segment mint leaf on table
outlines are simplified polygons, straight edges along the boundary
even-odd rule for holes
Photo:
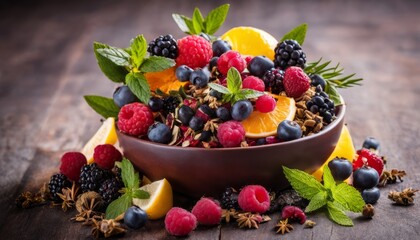
[[[150,88],[144,75],[140,73],[136,73],[130,72],[126,77],[126,83],[129,88],[138,99],[142,102],[146,104],[147,104],[151,96],[150,89]]]
[[[309,203],[305,209],[305,212],[311,212],[319,209],[327,204],[327,192],[323,191],[320,191],[312,197]]]
[[[347,226],[353,226],[353,223],[351,219],[345,214],[343,210],[341,210],[339,206],[337,206],[334,202],[330,202],[330,200],[327,204],[327,210],[329,218],[340,225]]]
[[[88,104],[88,105],[99,114],[105,118],[112,117],[117,118],[118,116],[119,110],[120,110],[118,106],[117,107],[112,99],[100,96],[91,95],[87,95],[83,97]]]
[[[139,68],[140,64],[141,66],[142,64],[147,52],[147,46],[148,48],[147,42],[143,35],[138,35],[137,37],[132,40],[130,48],[131,50],[131,58],[134,65],[134,67]]]
[[[98,51],[100,49],[108,49],[111,47],[107,45],[102,43],[96,42],[94,42],[93,47],[96,59],[99,66],[101,70],[111,81],[116,82],[124,82],[126,74],[128,73],[128,70],[124,67],[116,64],[107,58],[101,55]]]
[[[308,26],[306,23],[305,23],[296,27],[283,36],[279,42],[290,39],[296,40],[302,47],[303,44],[305,39]]]
[[[328,189],[334,190],[336,186],[336,183],[328,166],[329,165],[325,165],[323,169],[323,175],[324,187]]]
[[[158,56],[151,56],[148,58],[144,59],[144,61],[141,65],[140,69],[138,69],[142,72],[157,72],[162,71],[171,67],[175,66],[176,62],[172,59]]]
[[[333,195],[333,198],[338,202],[347,210],[349,210],[353,212],[362,212],[363,207],[365,203],[359,191],[354,188],[346,183],[341,183],[332,191]]]
[[[303,171],[295,169],[291,169],[284,166],[283,167],[283,171],[287,179],[290,183],[293,188],[294,189],[304,198],[309,200],[311,199],[317,194],[322,191],[326,191],[323,185],[319,182],[311,175],[310,175]]]
[[[105,213],[106,219],[114,219],[125,212],[131,205],[132,207],[132,195],[131,197],[128,193],[124,194],[117,199],[110,203],[107,208]]]

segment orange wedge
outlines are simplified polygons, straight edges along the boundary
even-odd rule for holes
[[[175,74],[176,68],[176,66],[175,66],[160,72],[155,72],[145,73],[145,75],[146,79],[149,84],[151,90],[155,92],[158,88],[159,89],[164,92],[167,93],[172,90],[179,90],[180,87],[186,84],[186,82],[181,82],[177,79]]]
[[[246,133],[246,137],[255,138],[260,138],[275,135],[277,131],[278,124],[284,120],[293,120],[296,112],[295,102],[293,98],[289,98],[284,96],[280,96],[272,94],[272,95],[277,101],[276,107],[272,112],[266,113],[262,113],[256,110],[253,111],[249,117],[241,122],[244,128]]]

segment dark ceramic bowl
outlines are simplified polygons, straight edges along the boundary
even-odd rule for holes
[[[192,148],[186,148],[155,143],[126,135],[118,131],[118,139],[125,156],[143,173],[153,181],[167,178],[175,191],[193,197],[210,196],[219,197],[227,186],[238,188],[251,184],[260,184],[271,189],[286,189],[289,185],[282,172],[282,166],[299,169],[312,173],[324,163],[333,151],[339,138],[344,121],[345,105],[336,108],[337,119],[317,134],[288,142],[245,148],[220,148],[214,149]]]

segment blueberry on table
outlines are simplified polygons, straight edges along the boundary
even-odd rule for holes
[[[373,168],[366,166],[364,166],[354,171],[353,176],[353,183],[354,187],[361,189],[369,189],[374,187],[378,184],[379,180],[379,175],[377,171]]]
[[[145,211],[140,208],[139,208],[135,206],[131,206],[133,207],[128,208],[124,215],[124,223],[130,228],[134,229],[138,229],[144,226],[146,223],[148,219],[148,217]]]
[[[367,137],[364,141],[362,147],[367,149],[371,149],[378,150],[380,146],[380,144],[378,140],[372,137]]]
[[[156,122],[149,127],[148,132],[148,137],[150,141],[161,143],[167,143],[171,140],[172,136],[172,133],[170,128],[166,125],[162,123]]]
[[[377,187],[373,187],[373,188],[363,190],[361,194],[363,199],[364,200],[366,204],[375,204],[378,200],[380,196],[380,191]]]
[[[301,138],[302,134],[301,127],[296,122],[288,120],[283,120],[278,126],[277,131],[277,135],[280,141],[289,141]]]
[[[124,85],[119,87],[114,91],[113,98],[115,104],[120,108],[127,104],[139,101],[137,97],[132,93],[128,86]]]
[[[350,177],[351,173],[352,173],[353,169],[352,163],[346,159],[342,158],[335,158],[328,163],[328,166],[333,176],[336,181],[343,181],[349,177]]]

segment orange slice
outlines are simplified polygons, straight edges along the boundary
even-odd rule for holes
[[[262,113],[256,110],[253,111],[249,117],[241,122],[244,128],[246,133],[246,137],[255,138],[268,137],[266,136],[276,135],[277,131],[278,124],[284,120],[293,120],[296,112],[295,102],[293,98],[289,98],[284,96],[280,96],[272,94],[272,95],[277,101],[276,107],[272,112],[266,113]]]
[[[160,72],[155,72],[145,73],[145,75],[146,79],[149,84],[151,90],[155,92],[158,88],[159,89],[164,92],[167,93],[172,90],[179,90],[180,87],[186,84],[186,82],[181,82],[177,79],[175,74],[176,68],[176,66],[175,66]]]

